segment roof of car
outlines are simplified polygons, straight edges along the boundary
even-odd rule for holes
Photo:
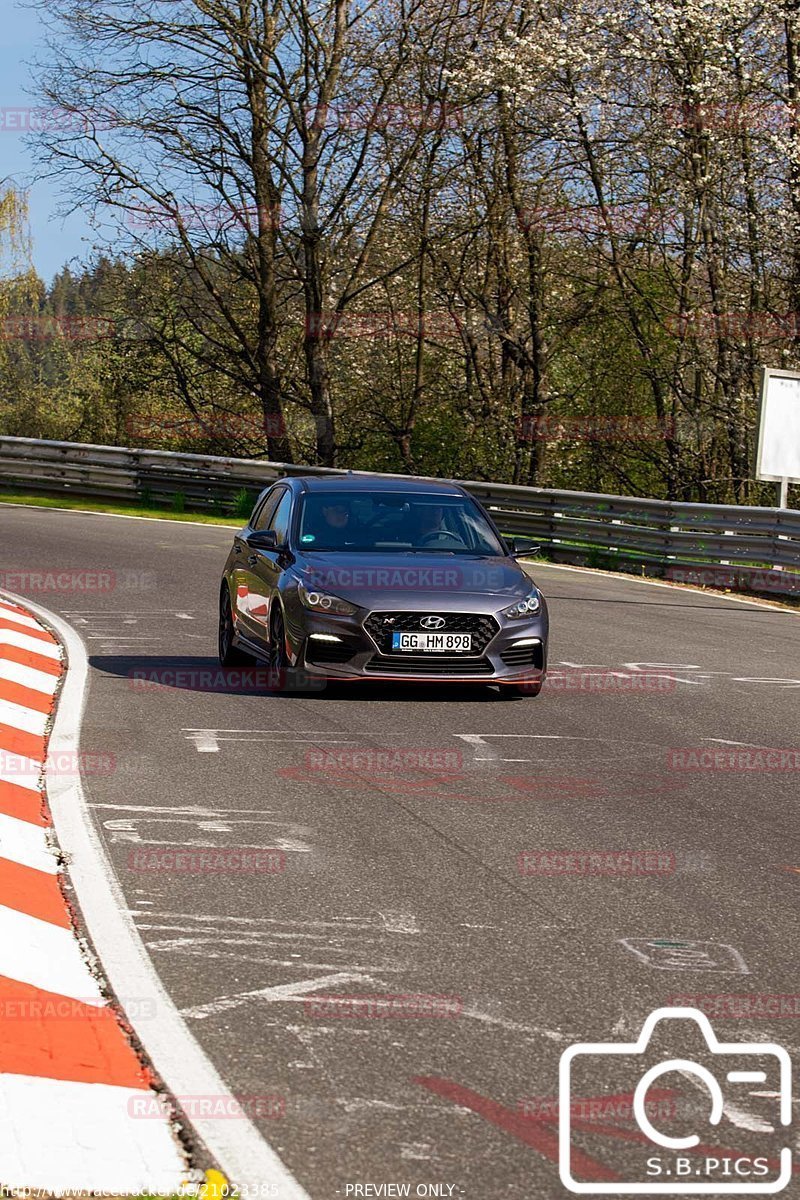
[[[456,485],[448,481],[431,479],[408,478],[361,474],[350,474],[341,476],[301,476],[296,478],[309,491],[334,492],[338,491],[387,492],[396,492],[458,496],[463,495],[462,490]]]

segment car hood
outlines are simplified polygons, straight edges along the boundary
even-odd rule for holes
[[[345,552],[298,554],[293,570],[307,587],[329,592],[362,607],[395,609],[494,612],[528,594],[532,581],[515,560],[504,556],[484,557],[438,554],[349,554]]]

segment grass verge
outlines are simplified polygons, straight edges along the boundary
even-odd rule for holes
[[[198,522],[212,525],[235,526],[243,525],[248,520],[246,516],[208,514],[203,512],[176,512],[167,507],[147,506],[139,504],[113,503],[97,501],[90,499],[38,496],[25,493],[0,492],[0,503],[44,508],[63,509],[173,520],[187,522]]]

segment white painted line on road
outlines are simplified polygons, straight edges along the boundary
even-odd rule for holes
[[[458,1016],[475,1020],[481,1023],[502,1028],[509,1032],[519,1032],[536,1035],[558,1043],[564,1043],[572,1040],[571,1038],[554,1030],[515,1021],[494,1015],[485,1013],[476,1008],[468,1006],[462,1009]]]
[[[45,827],[0,812],[0,858],[5,858],[16,863],[53,875],[58,873],[58,861],[48,844]]]
[[[185,728],[181,730],[187,740],[192,741],[199,753],[219,753],[219,742],[259,742],[268,737],[271,744],[306,744],[311,742],[315,745],[327,744],[336,745],[346,745],[353,744],[353,738],[331,738],[328,731],[324,734],[303,731],[293,734],[287,730],[272,731],[246,730],[196,729]]]
[[[611,572],[592,568],[545,562],[535,564],[528,560],[528,565],[551,569],[583,574],[591,574],[622,582],[630,582],[635,584],[703,595],[710,600],[722,599],[734,603],[744,604],[774,612],[780,612],[797,617],[797,613],[787,606],[761,598],[750,598],[735,596],[719,591],[700,588],[689,585],[644,578],[623,572]]]
[[[761,684],[776,684],[788,688],[795,688],[800,687],[800,679],[795,678],[775,677],[733,677],[732,682],[754,683]]]
[[[22,508],[29,512],[33,510],[43,510],[48,513],[58,512],[114,519],[147,521],[149,523],[166,523],[180,528],[186,526],[203,528],[207,532],[236,530],[241,529],[243,525],[230,525],[188,520],[179,520],[134,514],[111,513],[47,505],[46,507],[32,504],[19,504],[6,501],[0,503],[0,507],[6,507],[18,509]],[[28,601],[20,598],[18,603],[28,603]],[[213,548],[218,549],[215,543]]]
[[[133,1026],[155,1069],[174,1096],[213,1096],[233,1105],[235,1099],[189,1029],[158,976],[129,913],[123,893],[93,821],[80,781],[55,775],[47,791],[58,840],[70,863],[70,874],[86,924],[111,989],[118,995],[137,996],[143,1012],[155,1012],[157,1017]],[[248,1118],[224,1121],[198,1115],[191,1123],[224,1174],[245,1193],[259,1195],[267,1184],[278,1200],[309,1200],[306,1193]],[[78,754],[81,724],[86,696],[88,661],[84,644],[72,627],[51,611],[12,595],[14,602],[21,602],[54,628],[66,648],[69,665],[50,742],[49,753]]]
[[[207,1003],[182,1010],[184,1016],[199,1020],[231,1010],[253,1001],[263,1001],[272,1003],[293,1002],[302,1003],[308,995],[324,988],[331,988],[353,983],[367,984],[373,987],[380,984],[370,975],[346,972],[340,972],[320,977],[233,994]]]
[[[723,974],[751,974],[742,954],[730,944],[702,940],[698,941],[674,937],[643,938],[636,937],[619,939],[619,943],[628,950],[642,963],[657,970],[694,972],[699,971]]]
[[[200,753],[219,753],[219,747],[218,741],[215,735],[210,732],[204,733],[200,732],[192,735],[196,750]]]
[[[420,930],[416,916],[411,913],[400,911],[389,911],[385,912],[379,912],[384,924],[386,931],[407,934],[419,934]]]
[[[719,738],[703,737],[699,740],[728,745],[752,748],[763,748],[755,744],[742,742]]]
[[[609,739],[586,737],[575,735],[566,735],[514,733],[459,734],[450,735],[466,742],[473,750],[473,763],[525,762],[536,761],[526,758],[503,758],[498,749],[492,746],[487,739],[497,739],[516,738],[536,740],[550,740],[592,742],[607,742]]]
[[[72,929],[64,928],[10,908],[0,905],[0,975],[54,994],[68,997],[89,1005],[104,1006],[106,1002],[101,995],[98,983],[88,968]]]

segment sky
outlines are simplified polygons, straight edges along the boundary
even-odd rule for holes
[[[14,0],[0,0],[0,20],[2,24],[0,47],[0,184],[12,182],[28,192],[34,267],[47,284],[59,269],[68,262],[73,266],[89,257],[95,240],[85,213],[76,213],[65,219],[58,213],[69,201],[61,184],[52,180],[30,183],[36,167],[36,150],[26,145],[21,127],[37,120],[31,109],[42,111],[42,106],[33,95],[34,83],[29,63],[36,53],[42,50],[44,33],[38,10],[19,6]]]

